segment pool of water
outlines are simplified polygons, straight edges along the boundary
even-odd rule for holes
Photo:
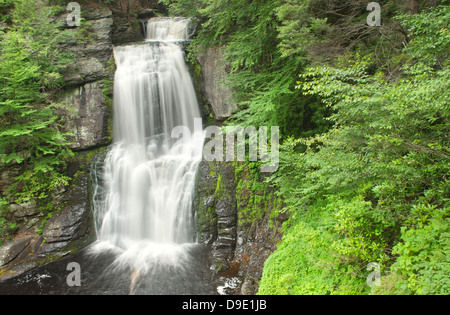
[[[212,281],[212,274],[209,268],[208,249],[202,245],[196,245],[189,248],[189,259],[181,264],[154,263],[139,271],[135,267],[116,267],[115,263],[117,255],[110,252],[92,255],[90,247],[81,251],[25,273],[17,277],[0,282],[0,295],[127,295],[131,294],[142,295],[206,295],[217,294]],[[79,286],[72,280],[76,280],[75,270],[70,263],[76,263],[79,267]]]

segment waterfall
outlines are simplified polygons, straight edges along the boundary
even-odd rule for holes
[[[150,19],[147,25],[146,33],[146,40],[150,41],[154,41],[187,40],[189,39],[189,20],[184,18],[173,18],[162,17]]]
[[[185,126],[194,132],[196,120],[201,118],[193,84],[186,65],[181,43],[188,39],[188,20],[180,18],[154,18],[147,23],[147,42],[125,46],[114,47],[114,55],[117,68],[114,83],[114,143],[106,158],[103,168],[105,196],[103,200],[95,205],[95,217],[98,239],[94,251],[112,250],[118,253],[118,264],[129,264],[140,270],[156,260],[163,263],[176,265],[186,253],[185,248],[194,242],[192,205],[196,171],[201,159],[203,139],[202,129],[187,141],[178,141],[172,138],[172,130],[178,126]]]

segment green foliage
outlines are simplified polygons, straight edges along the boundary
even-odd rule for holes
[[[162,0],[161,2],[169,6],[170,11],[173,15],[191,17],[196,18],[201,17],[200,11],[205,8],[209,1],[201,0],[179,0],[175,1],[169,0]]]
[[[282,23],[279,27],[279,38],[281,42],[279,46],[283,57],[287,57],[299,54],[305,54],[305,49],[319,43],[325,39],[325,35],[329,30],[326,18],[316,18],[311,15],[311,11],[312,1],[290,1],[277,8],[277,16]]]
[[[427,55],[426,46],[417,47],[423,40],[421,31],[415,30],[416,37],[405,52],[407,58],[413,57],[402,77],[395,81],[388,81],[382,72],[371,74],[372,64],[369,58],[358,58],[344,67],[323,66],[309,69],[300,76],[298,87],[303,93],[317,97],[333,111],[330,117],[334,127],[328,132],[309,139],[287,139],[282,146],[280,171],[272,177],[293,216],[285,238],[277,251],[266,263],[260,293],[280,294],[327,293],[334,294],[342,282],[348,283],[349,275],[354,273],[356,282],[364,287],[363,271],[370,262],[379,262],[385,275],[381,280],[387,282],[371,292],[378,294],[448,294],[449,196],[448,178],[450,153],[448,92],[449,87],[449,72],[440,47],[446,47],[446,39],[437,33],[435,40],[436,51]],[[326,274],[317,253],[308,249],[311,241],[325,257],[322,263],[347,272]],[[413,21],[442,14],[442,7],[414,16]],[[424,29],[435,29],[442,21],[427,20]],[[356,288],[344,292],[353,294],[370,292],[366,289]],[[326,211],[317,211],[317,200],[323,200]],[[440,60],[438,69],[427,66]]]
[[[19,163],[23,171],[10,183],[10,187],[3,194],[8,196],[8,200],[20,203],[34,200],[42,210],[51,211],[48,198],[56,190],[67,184],[70,179],[62,174],[65,164],[73,155],[69,148],[67,138],[70,134],[64,131],[63,122],[58,115],[58,110],[62,105],[52,102],[53,93],[63,84],[61,72],[70,60],[71,55],[61,51],[60,44],[74,36],[61,31],[60,25],[51,20],[52,8],[42,7],[39,1],[14,1],[15,5],[12,14],[12,25],[6,33],[1,35],[0,52],[0,154],[2,169]]]
[[[435,207],[427,205],[418,205],[414,211],[425,212],[427,217],[432,217],[425,224],[421,219],[416,226],[411,228],[405,227],[402,228],[402,241],[394,249],[394,254],[400,255],[392,268],[394,272],[405,277],[405,280],[397,284],[397,292],[405,291],[414,294],[439,295],[448,295],[450,292],[450,280],[449,276],[450,268],[449,260],[450,254],[450,228],[449,207],[439,211]]]
[[[329,251],[329,247],[332,243],[332,236],[324,231],[310,227],[304,223],[300,223],[290,228],[290,232],[285,235],[281,244],[275,253],[270,256],[265,264],[263,277],[260,284],[260,288],[258,294],[265,295],[286,295],[329,294],[334,291],[337,285],[336,281],[340,281],[341,279],[333,277],[336,267],[335,257]]]
[[[409,16],[402,16],[403,25],[408,28],[413,38],[409,48],[411,56],[422,61],[432,65],[436,63],[441,63],[448,58],[448,56],[450,49],[450,32],[448,28],[450,21],[450,5],[442,5],[432,10],[428,10],[420,14]]]
[[[321,195],[334,193],[351,194],[362,187],[369,185],[367,196],[387,206],[394,195],[404,196],[405,200],[421,192],[424,188],[431,189],[431,185],[426,185],[440,180],[448,171],[448,107],[447,103],[448,77],[448,69],[435,74],[429,69],[410,76],[394,84],[388,83],[381,75],[369,76],[365,70],[368,64],[364,61],[343,69],[337,69],[326,67],[311,69],[301,76],[300,86],[304,93],[314,94],[335,110],[335,114],[330,118],[336,126],[329,133],[307,140],[298,139],[285,142],[281,158],[287,164],[285,169],[282,165],[280,175],[275,179],[282,187],[286,181],[302,178],[302,185],[288,185],[286,189],[293,189],[300,197],[295,204],[313,200]],[[292,166],[295,170],[296,177],[285,181],[284,175]],[[308,146],[308,152],[298,155],[298,145]]]
[[[319,201],[306,210],[296,212],[289,222],[289,227],[275,253],[269,257],[264,266],[264,271],[258,294],[268,295],[289,295],[357,294],[369,291],[365,286],[365,274],[359,271],[364,268],[364,264],[341,248],[342,245],[346,245],[346,239],[335,232],[340,230],[339,211],[333,210],[333,203],[329,204],[325,201]]]
[[[11,18],[9,14],[8,14],[13,7],[16,0],[0,0],[0,22],[11,23]],[[0,31],[2,31],[1,28]]]
[[[294,54],[284,55],[280,43],[280,32],[281,22],[277,15],[277,9],[285,2],[281,0],[269,1],[251,1],[245,0],[221,1],[208,1],[204,0],[191,3],[186,1],[170,1],[172,13],[195,17],[199,23],[197,36],[189,47],[189,55],[193,60],[203,53],[207,47],[216,46],[224,47],[226,59],[230,69],[230,74],[226,79],[224,83],[232,88],[235,102],[239,105],[239,110],[229,123],[239,124],[246,126],[261,126],[266,125],[279,126],[282,133],[286,135],[305,136],[325,131],[329,128],[329,123],[322,118],[329,115],[326,108],[314,98],[304,96],[295,89],[296,73],[301,72],[307,61],[305,50],[300,49]]]
[[[238,214],[238,221],[240,226],[244,226],[251,227],[266,215],[269,215],[269,222],[272,228],[273,224],[273,219],[278,216],[281,210],[282,205],[281,198],[275,195],[274,190],[269,183],[265,182],[260,172],[260,162],[240,162],[235,164],[235,174],[237,185],[236,190],[236,194]]]

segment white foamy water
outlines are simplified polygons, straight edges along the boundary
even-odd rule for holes
[[[146,38],[147,40],[166,41],[189,40],[189,29],[188,25],[191,20],[183,18],[177,18],[159,17],[157,18],[153,18],[148,21],[146,31],[147,31]]]
[[[114,251],[119,255],[116,261],[119,266],[125,264],[144,271],[147,264],[164,262],[174,266],[186,259],[187,251],[194,241],[192,204],[196,172],[202,153],[203,136],[202,132],[194,133],[195,127],[194,120],[201,118],[193,84],[185,62],[185,56],[180,44],[173,41],[186,41],[188,20],[183,19],[158,18],[150,20],[147,26],[147,43],[115,47],[114,54],[117,67],[114,84],[114,144],[105,161],[104,178],[106,198],[95,206],[98,241],[93,251]],[[184,126],[190,129],[194,134],[191,140],[181,142],[171,138],[172,129],[177,126]]]

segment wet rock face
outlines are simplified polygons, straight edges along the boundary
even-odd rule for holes
[[[36,253],[45,253],[62,249],[71,243],[77,242],[82,243],[88,240],[92,221],[92,217],[89,206],[87,188],[88,177],[86,173],[79,176],[77,184],[61,198],[61,202],[67,205],[61,211],[48,220],[43,230],[42,237],[46,240]]]
[[[92,82],[78,87],[70,88],[61,93],[61,98],[62,102],[74,109],[76,113],[67,119],[66,126],[72,131],[73,135],[70,140],[74,144],[70,147],[75,150],[85,150],[107,145],[111,140],[111,129],[109,126],[112,114],[110,109],[105,103],[105,99],[102,93],[104,83]]]
[[[86,246],[92,242],[93,221],[87,196],[87,188],[88,174],[80,173],[70,189],[54,196],[54,203],[63,205],[61,209],[50,217],[45,218],[35,204],[28,204],[18,205],[12,209],[14,215],[21,218],[24,222],[14,238],[3,243],[0,247],[0,281],[16,276],[38,266],[55,257],[60,257],[70,252]]]
[[[29,236],[17,240],[15,241],[8,241],[0,247],[0,267],[4,266],[22,255],[27,247],[29,246],[32,239],[33,238]]]
[[[221,49],[218,47],[212,47],[207,49],[206,53],[197,60],[201,66],[202,86],[202,91],[209,106],[212,110],[212,114],[217,121],[223,121],[230,117],[235,110],[237,110],[237,105],[233,102],[231,89],[223,84],[223,79],[227,76],[226,62]]]
[[[85,58],[87,57],[80,57],[72,64],[68,66],[64,77],[66,86],[82,86],[87,83],[91,82],[95,82],[103,79],[107,76],[106,69],[104,66],[97,58],[93,57]]]
[[[199,167],[195,201],[194,206],[197,210],[197,231],[199,241],[209,245],[211,249],[212,264],[211,268],[218,272],[228,269],[228,261],[232,259],[236,243],[236,226],[237,220],[234,169],[232,165],[228,163],[216,162],[208,162],[202,161]]]
[[[265,260],[276,250],[277,243],[281,240],[282,234],[280,230],[283,222],[289,218],[283,213],[277,214],[280,207],[279,199],[269,185],[259,185],[260,189],[251,191],[247,188],[255,185],[254,179],[249,179],[248,169],[236,176],[235,164],[203,161],[199,168],[195,201],[194,206],[197,212],[197,229],[199,241],[210,247],[211,270],[213,271],[217,293],[229,295],[255,295],[258,291],[258,284],[261,279]],[[256,182],[262,183],[264,178],[256,180]]]

